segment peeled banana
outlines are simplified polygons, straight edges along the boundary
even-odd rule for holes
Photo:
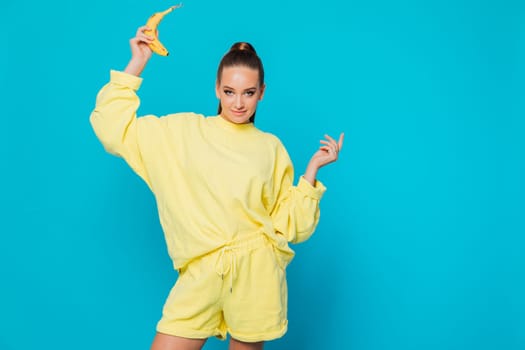
[[[143,32],[147,35],[153,36],[155,39],[154,41],[148,44],[152,51],[162,56],[168,56],[169,52],[168,51],[158,38],[157,29],[161,21],[165,15],[182,6],[182,4],[172,6],[164,11],[155,13],[151,15],[146,24],[149,29]]]

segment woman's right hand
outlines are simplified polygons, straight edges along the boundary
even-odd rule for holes
[[[148,44],[156,39],[153,36],[147,35],[143,32],[149,28],[145,26],[140,26],[137,31],[136,36],[129,40],[132,56],[124,72],[138,76],[139,76],[149,60],[152,55],[152,51],[148,45]]]

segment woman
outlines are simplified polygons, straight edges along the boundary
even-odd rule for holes
[[[285,269],[294,254],[287,242],[298,243],[310,238],[319,220],[319,202],[326,188],[316,178],[319,168],[336,160],[343,143],[343,133],[337,141],[328,136],[311,159],[297,186],[293,186],[293,167],[287,152],[277,137],[261,131],[254,126],[256,108],[265,91],[263,66],[253,47],[247,43],[236,43],[222,59],[217,72],[216,94],[220,102],[218,115],[209,117],[192,113],[180,113],[160,117],[150,116],[136,117],[139,99],[136,93],[142,80],[139,76],[152,55],[148,45],[154,38],[143,33],[148,27],[141,27],[130,41],[132,56],[124,72],[112,71],[110,81],[100,90],[90,121],[97,136],[107,151],[123,158],[148,185],[155,196],[168,250],[179,276],[165,303],[151,349],[201,349],[207,338],[214,336],[224,339],[230,333],[230,349],[262,349],[264,341],[281,337],[287,330],[287,293]]]

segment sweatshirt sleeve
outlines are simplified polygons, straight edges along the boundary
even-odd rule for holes
[[[97,96],[96,105],[90,116],[90,122],[96,135],[108,153],[118,156],[124,159],[137,174],[151,187],[141,153],[139,142],[139,125],[142,120],[146,121],[146,117],[138,118],[136,114],[140,101],[136,93],[142,82],[142,78],[138,77],[122,72],[111,70],[109,83],[102,87]],[[152,121],[157,118],[153,117],[149,117]]]
[[[282,145],[277,149],[276,160],[276,165],[274,171],[274,182],[273,186],[274,194],[276,199],[271,214],[273,224],[276,231],[284,235],[290,243],[299,243],[307,240],[314,232],[319,220],[320,214],[319,203],[321,198],[326,190],[325,186],[317,179],[315,186],[313,186],[301,176],[298,182],[297,186],[293,186],[294,170],[288,154]]]

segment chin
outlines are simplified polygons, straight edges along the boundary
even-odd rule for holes
[[[230,115],[229,117],[230,121],[235,122],[233,123],[241,124],[248,123],[250,122],[250,118],[245,116],[246,115],[238,116],[234,115]]]

